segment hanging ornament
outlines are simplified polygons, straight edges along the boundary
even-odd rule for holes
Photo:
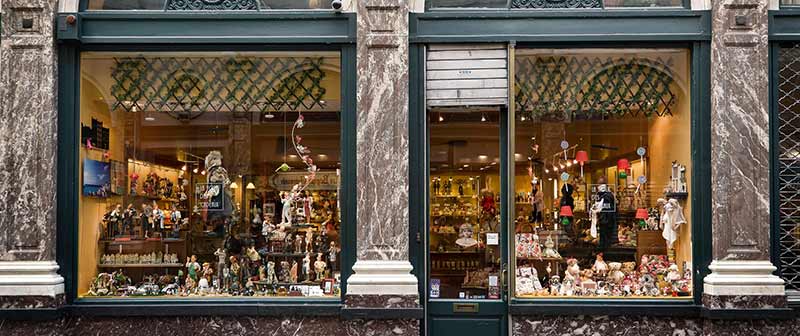
[[[569,144],[568,141],[564,140],[562,140],[560,144],[561,149],[562,148],[564,156],[564,160],[567,160],[567,149],[569,148]]]
[[[576,152],[575,160],[580,164],[581,170],[581,177],[585,176],[584,175],[583,171],[583,167],[586,162],[588,162],[588,153],[585,151],[581,150]]]

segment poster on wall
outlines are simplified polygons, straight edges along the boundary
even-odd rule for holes
[[[224,187],[223,183],[195,183],[195,197],[197,206],[208,211],[222,211],[224,208]]]
[[[108,198],[111,186],[110,181],[111,175],[109,162],[105,162],[88,159],[83,159],[83,175],[82,194],[85,196]]]

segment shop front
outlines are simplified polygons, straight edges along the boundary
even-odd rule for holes
[[[790,11],[772,13],[776,32],[771,49],[766,44],[767,11],[763,3],[743,1],[724,5],[689,0],[395,1],[295,1],[67,0],[54,4],[16,2],[3,8],[2,83],[15,89],[0,90],[6,121],[0,130],[17,137],[0,139],[0,158],[14,167],[0,172],[0,213],[0,228],[14,234],[0,236],[0,302],[11,319],[49,318],[36,327],[57,334],[82,334],[120,330],[124,333],[331,335],[727,334],[753,325],[784,335],[780,319],[793,318],[791,289],[796,288],[793,206],[795,80],[797,49]],[[12,334],[27,332],[26,322],[3,320]],[[769,110],[769,89],[778,103]],[[765,80],[772,66],[772,86]]]

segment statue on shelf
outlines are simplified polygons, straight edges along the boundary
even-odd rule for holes
[[[310,229],[306,231],[305,244],[305,252],[310,254],[313,250],[313,246],[314,236],[313,230]]]
[[[266,283],[269,284],[274,284],[278,282],[278,280],[276,276],[275,263],[274,261],[269,261],[267,264],[267,274]]]
[[[229,261],[230,261],[229,278],[230,278],[229,283],[229,290],[236,292],[240,290],[241,286],[240,282],[241,278],[241,268],[236,257],[237,256],[230,256]]]
[[[275,225],[273,225],[272,220],[272,216],[265,216],[264,220],[262,222],[262,234],[266,239],[270,239],[274,230],[275,230]]]
[[[213,270],[210,263],[206,262],[202,265],[203,269],[203,273],[198,283],[198,287],[200,294],[207,294],[209,290],[212,279],[213,274]]]
[[[133,228],[139,216],[133,204],[129,204],[126,209],[123,215],[122,228],[120,234],[132,234]]]
[[[322,253],[318,253],[316,259],[314,263],[314,267],[316,275],[316,281],[320,281],[320,282],[324,279],[327,266],[326,262],[323,259]]]
[[[113,239],[121,230],[120,225],[124,216],[121,204],[116,204],[112,210],[105,214],[103,220],[106,226],[106,235],[108,239]]]
[[[311,260],[310,253],[306,253],[306,255],[302,261],[302,272],[303,278],[305,282],[311,281]]]
[[[142,230],[144,230],[144,237],[147,238],[149,237],[150,230],[152,230],[151,225],[152,227],[152,219],[153,211],[151,207],[145,203],[141,204],[142,209],[140,217],[141,222]]]
[[[164,229],[164,221],[165,217],[164,213],[159,207],[157,203],[158,202],[153,201],[153,207],[152,214],[154,231],[158,230],[160,231]]]
[[[290,282],[293,283],[297,283],[298,279],[298,264],[296,260],[293,260],[291,265],[290,274]]]
[[[282,193],[281,199],[282,205],[282,218],[280,226],[288,226],[292,224],[292,218],[291,211],[293,207],[292,202],[293,204],[293,197],[290,192]]]
[[[280,282],[287,283],[291,281],[290,276],[290,266],[289,262],[284,260],[285,261],[281,261],[280,266],[280,270],[278,278]]]
[[[292,253],[293,247],[293,237],[291,233],[286,234],[283,244],[283,253]]]
[[[266,272],[266,268],[264,264],[261,264],[258,269],[258,275],[259,281],[263,282],[266,281],[267,277]]]
[[[330,268],[332,272],[336,271],[337,260],[337,256],[340,250],[341,249],[336,246],[336,241],[330,241],[328,251],[328,260]]]
[[[304,245],[303,242],[303,237],[300,235],[298,233],[295,237],[294,244],[294,253],[299,254],[301,254]]]
[[[187,269],[187,277],[192,279],[196,283],[197,283],[199,279],[199,275],[197,274],[201,271],[200,265],[197,261],[197,257],[194,255],[190,256],[192,257],[187,257],[185,266]]]

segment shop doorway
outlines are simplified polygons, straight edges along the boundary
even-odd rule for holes
[[[503,172],[506,166],[504,138],[507,109],[498,107],[469,108],[465,107],[431,108],[427,112],[429,149],[428,156],[428,223],[426,233],[426,308],[427,312],[426,327],[427,335],[505,335],[507,323],[507,265],[505,212],[500,197],[505,194],[506,176]]]

